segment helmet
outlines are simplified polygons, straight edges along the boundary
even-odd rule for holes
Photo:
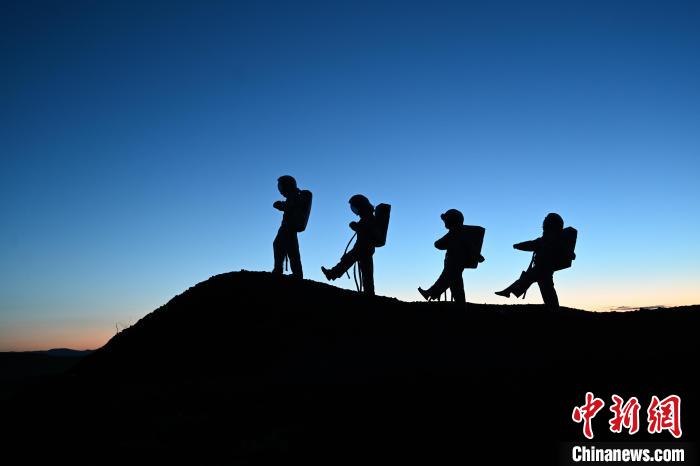
[[[285,175],[278,178],[278,188],[280,192],[284,195],[292,193],[298,189],[297,184],[295,178],[289,175]]]
[[[543,224],[543,231],[550,231],[554,232],[561,231],[564,227],[564,222],[561,216],[556,213],[549,213],[545,218]]]
[[[351,208],[356,214],[361,215],[365,213],[372,213],[374,209],[368,198],[361,194],[357,194],[350,197],[349,201]]]
[[[445,222],[445,226],[449,229],[455,227],[463,225],[464,221],[464,216],[459,210],[455,209],[448,209],[445,213],[441,214],[440,218]]]

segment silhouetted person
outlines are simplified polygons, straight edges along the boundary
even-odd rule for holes
[[[330,269],[321,267],[323,273],[328,280],[334,280],[342,276],[357,261],[361,275],[363,291],[368,294],[374,295],[373,260],[377,238],[377,230],[375,222],[374,207],[365,196],[358,194],[351,197],[349,201],[352,212],[360,217],[359,222],[354,221],[349,224],[350,228],[356,232],[357,236],[354,246],[340,259],[339,263]]]
[[[561,216],[555,213],[550,213],[544,219],[542,236],[537,239],[516,244],[512,247],[522,251],[531,251],[535,254],[527,271],[521,273],[521,277],[505,289],[495,293],[500,296],[508,297],[512,294],[519,297],[525,294],[528,289],[533,283],[537,282],[545,305],[552,308],[558,308],[559,304],[558,298],[553,281],[553,272],[570,266],[572,260],[576,257],[573,251],[576,239],[576,230],[570,227],[564,230],[564,222]]]
[[[311,192],[299,190],[296,181],[292,176],[286,175],[278,178],[278,190],[286,200],[274,202],[273,207],[284,212],[280,228],[273,242],[274,260],[273,274],[282,275],[285,258],[289,259],[293,278],[303,278],[303,273],[297,234],[305,229],[309,217],[311,205]]]
[[[419,287],[418,290],[426,300],[438,299],[449,287],[453,301],[460,303],[466,303],[462,273],[466,267],[476,268],[476,263],[484,261],[480,254],[481,244],[483,240],[483,227],[465,227],[463,214],[459,210],[450,209],[440,216],[449,232],[433,244],[437,249],[446,251],[443,270],[435,283],[426,290]],[[474,228],[481,232],[480,241],[473,238]]]

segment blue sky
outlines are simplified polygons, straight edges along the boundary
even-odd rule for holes
[[[575,266],[554,276],[562,304],[595,310],[618,306],[669,305],[700,303],[700,248],[697,244],[700,154],[700,5],[684,1],[488,2],[90,2],[5,2],[0,8],[0,55],[4,68],[0,91],[0,242],[0,350],[57,346],[92,347],[102,344],[119,326],[135,321],[186,288],[217,273],[240,269],[269,270],[272,266],[271,244],[281,217],[270,205],[277,199],[276,177],[290,173],[315,194],[310,226],[300,239],[306,278],[321,280],[320,265],[334,265],[350,236],[348,198],[357,192],[394,207],[388,242],[375,256],[377,292],[410,300],[420,299],[415,287],[430,285],[441,269],[442,255],[431,243],[445,232],[438,215],[450,207],[463,210],[467,223],[485,226],[484,265],[464,273],[468,301],[493,303],[508,302],[494,295],[525,268],[530,258],[510,245],[539,235],[542,217],[553,210],[580,231]],[[525,302],[540,302],[535,286]],[[354,282],[342,279],[334,284],[352,288]]]

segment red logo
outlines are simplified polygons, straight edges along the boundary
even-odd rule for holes
[[[661,400],[656,396],[652,396],[647,410],[648,432],[654,434],[667,431],[676,438],[680,438],[682,434],[681,423],[681,398],[676,395],[671,395]],[[637,397],[631,397],[626,401],[620,396],[612,394],[612,404],[609,409],[614,416],[608,421],[610,432],[619,433],[626,429],[628,434],[632,435],[638,432],[640,428],[639,417],[641,407]],[[596,415],[606,404],[603,400],[594,396],[592,392],[586,392],[585,405],[573,407],[572,420],[577,423],[582,423],[583,434],[588,439],[593,439],[593,419]]]
[[[593,417],[603,408],[604,404],[603,400],[594,397],[594,395],[590,392],[586,392],[586,403],[580,407],[575,407],[572,414],[572,418],[575,422],[579,423],[583,422],[583,432],[585,437],[589,439],[593,439],[592,422]]]
[[[652,434],[661,432],[667,430],[676,438],[681,438],[682,432],[680,422],[680,410],[681,400],[679,396],[675,395],[671,395],[660,401],[657,396],[653,396],[649,407],[647,411],[648,417],[648,432]]]
[[[640,405],[636,397],[630,398],[627,402],[623,404],[623,399],[617,395],[613,394],[612,397],[614,403],[610,408],[614,415],[613,419],[609,421],[611,432],[618,433],[622,432],[622,428],[627,428],[630,435],[637,433],[639,430],[639,415]]]

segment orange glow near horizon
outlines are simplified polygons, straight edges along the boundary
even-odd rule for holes
[[[99,327],[93,328],[56,327],[50,329],[44,328],[33,330],[25,328],[10,329],[8,333],[4,328],[0,333],[0,351],[27,351],[46,350],[54,348],[68,348],[78,350],[96,349],[104,345],[115,334],[116,330]]]
[[[622,280],[614,282],[607,281],[578,283],[571,289],[567,286],[563,286],[560,293],[562,305],[594,311],[603,311],[621,307],[627,307],[634,308],[655,306],[674,307],[700,304],[700,299],[696,283],[689,279],[665,282],[652,279],[642,280]]]

